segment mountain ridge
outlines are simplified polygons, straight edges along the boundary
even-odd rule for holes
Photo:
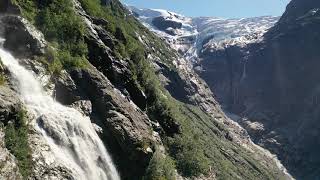
[[[226,46],[240,45],[244,46],[247,44],[256,42],[261,40],[264,33],[278,21],[279,17],[270,16],[266,16],[249,18],[229,19],[214,17],[186,17],[173,12],[157,9],[140,9],[132,6],[126,7],[147,27],[166,40],[170,45],[187,59],[197,63],[197,59],[200,59],[201,53],[207,49],[223,48]],[[173,22],[179,23],[183,26],[179,28],[168,27],[161,29],[154,24],[153,19],[163,17],[163,22],[169,20]]]

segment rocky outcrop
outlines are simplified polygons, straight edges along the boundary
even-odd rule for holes
[[[132,74],[129,69],[129,63],[123,59],[115,58],[115,57],[111,50],[114,46],[115,39],[114,41],[105,30],[103,30],[99,24],[95,24],[91,17],[83,10],[79,2],[74,1],[77,11],[83,18],[86,23],[88,31],[89,32],[86,38],[87,43],[89,51],[89,59],[90,63],[94,66],[108,78],[111,82],[114,85],[121,91],[128,96],[142,109],[146,109],[146,98],[143,92],[139,88],[135,81],[132,78]],[[121,29],[116,30],[121,32]],[[116,34],[122,34],[120,32]]]
[[[152,20],[152,24],[157,28],[162,31],[164,31],[171,35],[175,35],[176,34],[175,31],[176,29],[180,29],[182,28],[182,24],[181,22],[177,22],[173,20],[167,19],[166,17],[160,16],[158,17],[157,17]]]
[[[26,20],[18,16],[10,15],[8,15],[1,18],[2,23],[0,23],[5,25],[4,37],[6,40],[4,44],[4,47],[12,51],[13,51],[16,56],[25,57],[27,57],[31,55],[40,55],[44,54],[46,46],[46,42],[45,42],[42,34],[38,31]]]
[[[5,139],[4,129],[7,124],[11,121],[14,120],[17,112],[20,108],[20,104],[21,104],[18,98],[16,97],[18,96],[14,91],[10,89],[6,86],[0,86],[0,125],[1,123],[0,132],[0,179],[13,179],[22,180],[22,177],[19,171],[15,157],[9,152],[5,145]]]
[[[20,102],[18,98],[18,94],[17,94],[12,90],[5,85],[1,85],[0,88],[0,122],[4,124],[5,125],[9,122],[7,121],[14,119],[15,113],[16,112],[20,109]]]
[[[177,22],[169,19],[164,18],[166,17],[160,16],[155,18],[154,18],[152,22],[154,26],[156,26],[158,29],[163,30],[167,30],[168,28],[179,29],[182,27],[182,23]]]
[[[78,89],[81,89],[83,94],[92,102],[92,108],[94,116],[97,120],[95,123],[102,127],[104,133],[102,137],[115,156],[118,162],[126,164],[120,164],[120,168],[125,168],[124,178],[129,177],[139,177],[144,173],[144,169],[152,156],[152,148],[150,143],[156,141],[153,138],[151,126],[149,118],[129,99],[122,95],[122,93],[112,85],[110,81],[102,74],[93,67],[80,71],[75,71],[71,72],[71,76],[74,80]],[[129,164],[135,164],[138,166],[130,167],[130,171],[125,166]]]

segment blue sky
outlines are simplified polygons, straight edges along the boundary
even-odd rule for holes
[[[280,16],[284,11],[286,6],[291,0],[120,0],[129,5],[133,5],[137,7],[144,8],[152,8],[165,9],[176,12],[183,15],[196,17],[199,16],[209,16],[229,18],[250,17],[269,15]]]

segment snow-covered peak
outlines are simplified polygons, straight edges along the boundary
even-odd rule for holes
[[[140,9],[132,6],[128,6],[129,10],[131,10],[136,17],[146,26],[153,31],[157,33],[162,37],[164,37],[167,39],[176,39],[177,37],[186,35],[195,34],[196,29],[193,25],[192,20],[192,18],[186,17],[176,13],[165,10],[159,9]],[[176,25],[178,26],[170,27],[169,21],[172,25]],[[162,20],[162,23],[163,27],[159,27],[159,26]],[[167,21],[168,25],[164,23],[166,23]]]
[[[160,16],[166,17],[175,16],[179,17],[180,15],[181,17],[183,16],[176,13],[161,9],[151,9],[141,8],[137,8],[133,6],[128,6],[129,10],[130,10],[135,13],[139,15],[140,17],[153,18]]]
[[[237,19],[228,19],[213,17],[199,17],[193,18],[184,16],[170,11],[158,9],[139,9],[131,6],[129,8],[144,25],[156,33],[161,37],[165,38],[169,44],[186,58],[192,61],[198,61],[198,54],[204,49],[219,49],[234,45],[244,46],[250,43],[261,41],[264,33],[276,23],[279,19],[279,17],[267,16]]]

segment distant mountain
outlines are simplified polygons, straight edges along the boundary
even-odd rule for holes
[[[263,34],[278,21],[279,17],[267,16],[250,18],[234,19],[226,19],[214,17],[197,17],[193,18],[184,16],[173,12],[159,9],[140,9],[132,6],[128,7],[135,16],[147,27],[158,34],[161,37],[165,38],[170,45],[188,59],[196,62],[200,61],[198,57],[204,50],[222,48],[234,45],[241,45],[243,46],[249,43],[260,41]]]

